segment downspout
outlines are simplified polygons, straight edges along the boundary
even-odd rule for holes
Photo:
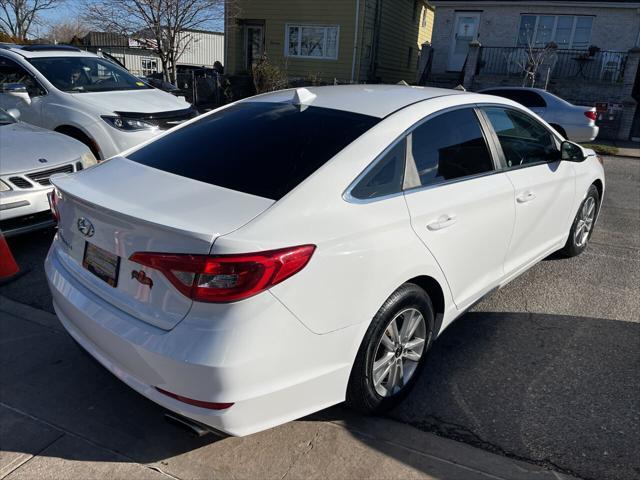
[[[355,80],[355,73],[358,44],[359,17],[360,4],[360,0],[356,0],[355,24],[354,29],[354,39],[353,52],[352,63],[351,78],[350,83],[354,84]]]

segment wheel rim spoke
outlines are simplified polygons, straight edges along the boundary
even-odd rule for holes
[[[378,387],[389,375],[390,371],[393,366],[393,355],[390,356],[381,359],[374,364],[373,374],[374,386]]]
[[[409,315],[405,314],[405,320],[401,329],[400,338],[405,342],[409,340],[414,334],[417,327],[422,319],[422,315],[416,310],[412,310]]]
[[[388,330],[390,329],[386,329],[382,336],[381,343],[381,344],[387,351],[392,352],[394,351],[395,347],[394,343],[390,337],[389,338]]]
[[[400,341],[400,337],[398,329],[397,321],[396,317],[390,324],[387,330],[389,331],[391,339],[394,343],[396,346]]]

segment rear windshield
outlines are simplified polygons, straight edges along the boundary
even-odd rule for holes
[[[139,149],[127,157],[133,161],[185,177],[231,189],[275,200],[280,199],[350,143],[377,123],[379,119],[371,116],[312,106],[300,107],[287,103],[248,102],[235,105],[201,119]]]

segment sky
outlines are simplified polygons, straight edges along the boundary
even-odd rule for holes
[[[54,24],[60,21],[64,20],[68,21],[73,20],[78,16],[81,5],[81,1],[77,0],[67,0],[62,5],[50,10],[46,10],[40,14],[40,21],[43,25],[34,27],[34,31],[30,34],[35,37],[39,37],[41,32],[43,34],[48,30],[47,25]],[[219,21],[202,28],[217,31],[223,31],[223,21]]]

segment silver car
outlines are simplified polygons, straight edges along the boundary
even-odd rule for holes
[[[67,136],[21,122],[0,108],[0,230],[6,237],[53,225],[55,221],[51,215],[47,195],[52,189],[50,178],[53,174],[74,172],[88,167],[96,163],[96,159],[87,146]],[[11,112],[17,117],[17,111]]]
[[[525,87],[497,87],[481,90],[481,93],[499,96],[513,100],[528,108],[537,114],[550,124],[559,133],[567,139],[576,142],[588,142],[593,140],[598,136],[599,128],[595,123],[597,116],[595,107],[573,105],[565,100],[542,89]]]

